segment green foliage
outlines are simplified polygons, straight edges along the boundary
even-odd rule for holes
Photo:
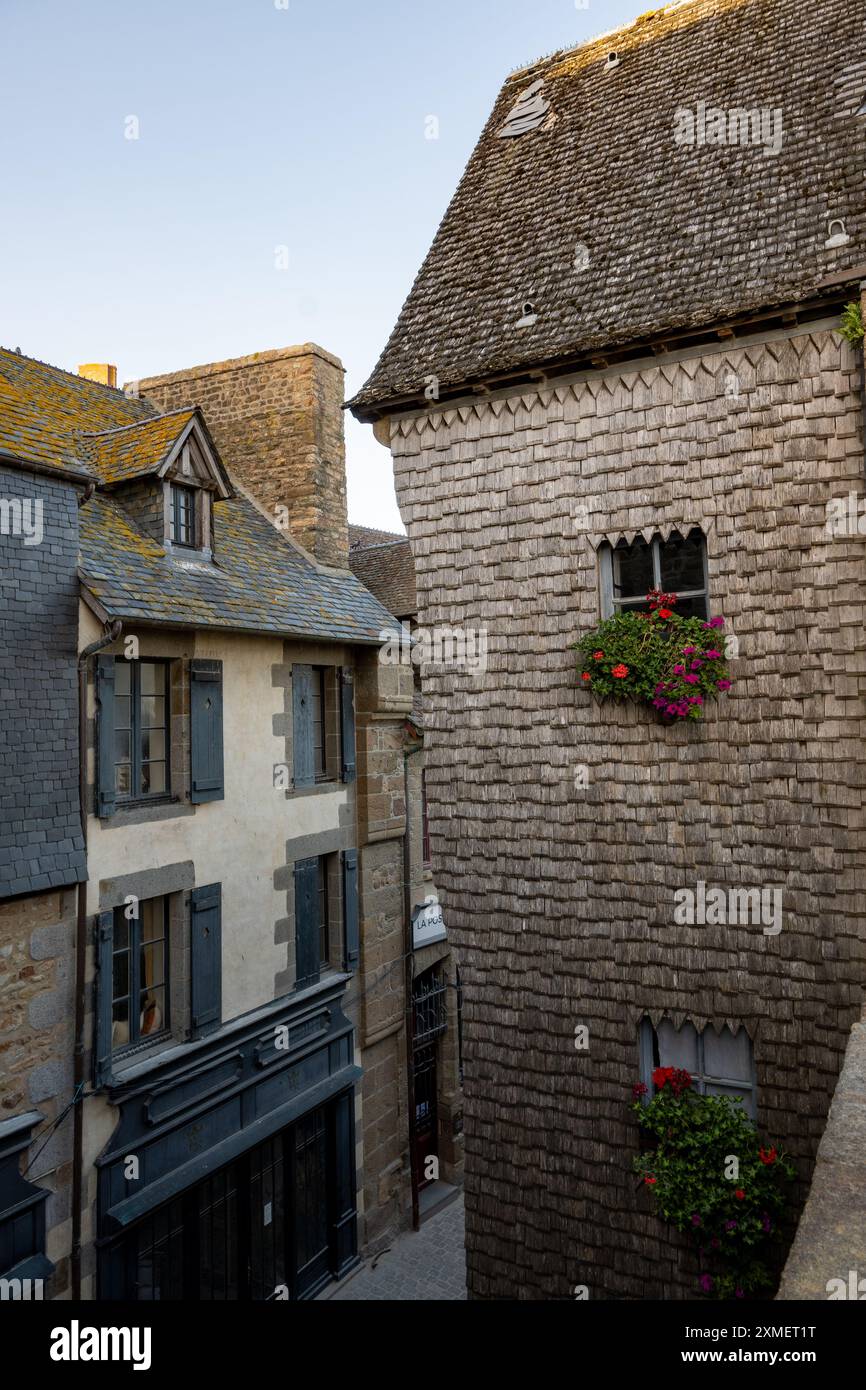
[[[701,1264],[700,1287],[702,1294],[719,1299],[744,1297],[772,1286],[774,1278],[767,1260],[773,1245],[779,1238],[779,1224],[787,1203],[784,1185],[794,1177],[793,1165],[773,1148],[764,1149],[740,1100],[725,1096],[696,1095],[686,1072],[656,1071],[662,1085],[647,1105],[636,1098],[632,1107],[642,1127],[655,1141],[655,1148],[636,1157],[633,1168],[643,1178],[645,1190],[652,1193],[659,1215],[696,1243]],[[732,1155],[739,1161],[738,1176],[730,1177]],[[686,1079],[684,1084],[674,1090],[670,1075]]]
[[[864,327],[861,304],[857,302],[851,302],[845,307],[840,322],[839,333],[855,348],[862,346],[864,339]]]
[[[650,612],[622,611],[577,642],[579,680],[584,688],[601,698],[649,703],[668,719],[700,719],[706,700],[715,698],[731,684],[725,664],[721,631],[724,619],[714,618],[708,623],[699,618],[682,618],[657,599]],[[676,596],[661,595],[661,599],[673,604]]]

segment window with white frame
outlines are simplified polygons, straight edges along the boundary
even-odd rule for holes
[[[602,616],[605,620],[624,610],[648,611],[648,593],[654,589],[677,596],[676,612],[681,616],[708,618],[708,581],[706,540],[700,528],[693,528],[685,537],[674,530],[666,540],[659,533],[648,542],[640,535],[630,544],[622,538],[615,546],[603,545],[599,550]]]
[[[694,1088],[699,1094],[741,1096],[745,1110],[754,1122],[756,1118],[757,1086],[752,1042],[743,1026],[735,1034],[727,1024],[718,1031],[711,1025],[700,1031],[688,1020],[678,1029],[665,1017],[655,1029],[650,1019],[646,1018],[642,1021],[640,1033],[641,1078],[652,1096],[652,1073],[658,1067],[674,1067],[686,1070],[692,1077]]]

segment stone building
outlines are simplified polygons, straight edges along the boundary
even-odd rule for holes
[[[832,528],[827,519],[840,499],[864,516],[864,357],[836,329],[866,279],[866,46],[861,13],[846,0],[690,0],[510,75],[380,360],[351,407],[392,450],[398,498],[416,562],[420,623],[486,634],[486,666],[435,660],[422,667],[431,840],[440,894],[467,985],[464,1015],[466,1194],[470,1297],[568,1299],[580,1285],[594,1298],[694,1297],[698,1266],[633,1182],[639,1132],[627,1105],[632,1084],[659,1064],[688,1065],[702,1089],[742,1094],[762,1133],[795,1156],[803,1198],[866,980],[863,897],[866,680],[864,524]],[[733,690],[699,721],[665,726],[648,707],[597,701],[579,689],[572,644],[624,605],[641,603],[653,582],[685,596],[692,612],[722,614],[736,643]],[[675,893],[696,884],[782,891],[782,931],[768,935],[759,924],[676,925]],[[589,1028],[589,1050],[574,1047],[579,1025]]]
[[[349,525],[349,563],[354,574],[398,620],[400,638],[396,653],[413,671],[413,703],[403,725],[407,816],[407,855],[412,931],[411,971],[413,995],[409,1105],[413,1166],[413,1212],[416,1217],[430,1214],[462,1184],[462,1109],[460,1040],[462,997],[460,972],[448,938],[446,924],[436,888],[429,831],[425,766],[423,696],[418,665],[412,661],[412,642],[418,631],[414,560],[406,537],[361,526]]]
[[[14,764],[0,910],[7,978],[0,993],[0,1074],[4,1107],[0,1143],[0,1276],[45,1278],[45,1297],[254,1300],[311,1298],[408,1223],[411,1206],[406,1029],[410,920],[407,912],[405,726],[413,704],[412,671],[379,660],[393,617],[349,571],[342,424],[343,369],[333,356],[310,344],[137,383],[123,394],[103,381],[83,379],[12,353],[0,358],[0,420],[9,461],[9,492],[54,489],[46,562],[36,567],[17,550],[4,585],[42,585],[25,610],[3,608],[29,696],[20,711],[24,765]],[[24,1208],[34,1210],[30,1250],[22,1242]],[[52,723],[58,747],[46,747],[39,721]],[[57,1120],[44,1151],[35,1126]],[[76,667],[80,670],[82,738],[77,728]]]

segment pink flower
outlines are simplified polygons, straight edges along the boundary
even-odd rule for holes
[[[683,675],[685,671],[685,667],[682,665],[676,665],[673,669],[673,673],[676,675]]]
[[[717,687],[720,691],[726,691],[731,688],[732,682],[728,680],[723,680],[716,681]]]
[[[720,616],[710,618],[708,625],[711,628],[719,629],[723,627],[725,622],[724,618]]]
[[[691,670],[694,671],[700,670],[703,664],[703,662],[698,659],[694,659],[691,664]]]
[[[682,654],[687,656],[695,653],[696,649],[692,645],[682,649]]]
[[[686,683],[693,684],[697,683],[699,678],[696,674],[687,674],[683,676],[683,679]]]
[[[709,649],[703,654],[707,660],[716,660],[721,659],[721,653],[715,649]]]

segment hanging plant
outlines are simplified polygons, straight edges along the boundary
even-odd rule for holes
[[[773,1286],[772,1248],[780,1240],[780,1222],[787,1204],[786,1184],[796,1175],[792,1163],[774,1147],[763,1146],[739,1098],[697,1094],[686,1070],[657,1067],[652,1076],[655,1093],[648,1104],[643,1099],[649,1090],[643,1083],[632,1088],[633,1109],[643,1130],[655,1139],[655,1147],[635,1158],[633,1166],[654,1201],[659,1216],[695,1242],[700,1263],[699,1288],[702,1295],[718,1299],[741,1298]]]
[[[865,332],[861,304],[857,302],[851,302],[845,308],[842,314],[838,331],[855,349],[863,345]]]
[[[678,596],[653,590],[648,594],[649,612],[630,611],[618,613],[577,642],[579,680],[584,688],[603,699],[628,700],[650,704],[667,720],[700,719],[707,701],[732,688],[726,665],[721,634],[725,619],[715,616],[707,622],[695,617],[682,617],[673,612]]]

